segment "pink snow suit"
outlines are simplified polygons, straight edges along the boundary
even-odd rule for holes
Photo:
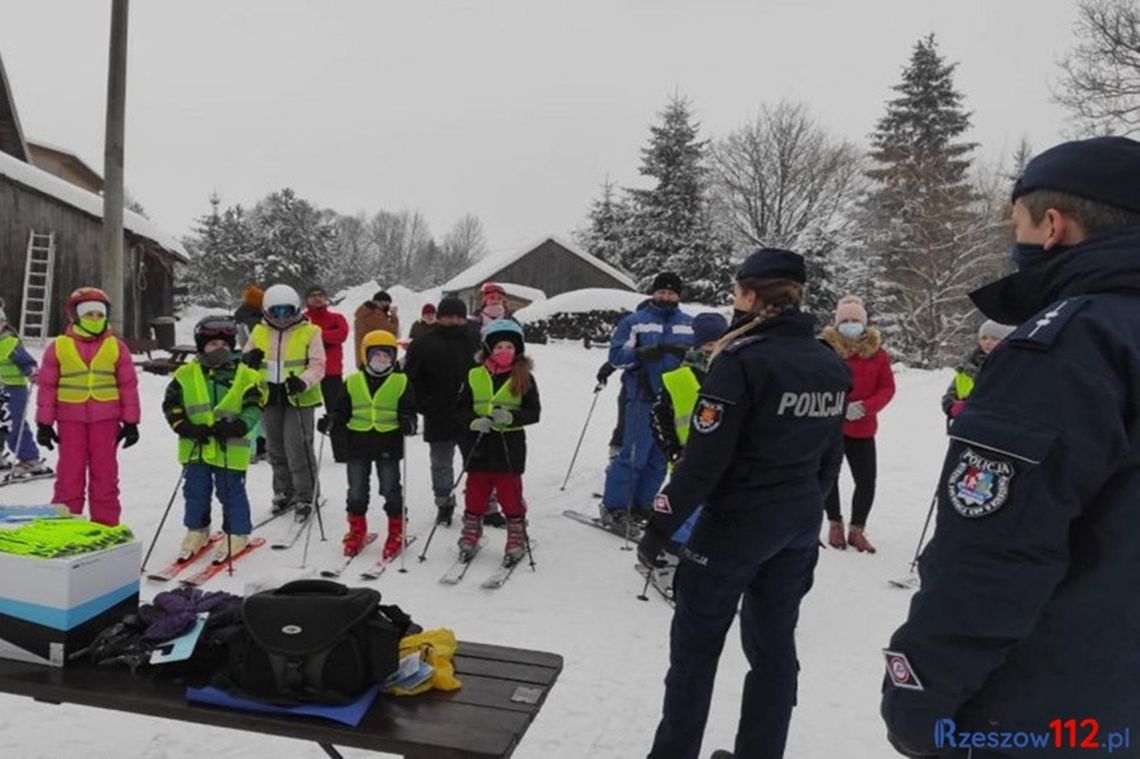
[[[61,364],[55,341],[45,349],[39,375],[36,424],[57,425],[60,449],[53,501],[66,505],[73,514],[82,514],[86,493],[91,521],[113,526],[119,524],[120,510],[117,447],[117,437],[121,423],[139,423],[140,417],[137,376],[128,347],[108,330],[98,337],[91,337],[69,326],[65,334],[73,339],[80,359],[90,367],[106,340],[118,341],[118,356],[115,362],[114,380],[119,396],[117,400],[98,400],[91,396],[81,402],[64,402],[60,397]]]

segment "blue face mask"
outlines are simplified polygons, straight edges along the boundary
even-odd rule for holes
[[[1033,268],[1069,250],[1071,246],[1056,245],[1047,250],[1040,244],[1018,242],[1014,241],[1011,251],[1011,259],[1019,270],[1023,270]]]
[[[852,339],[857,338],[863,334],[865,330],[864,324],[858,322],[845,322],[837,326],[838,332],[845,337]]]

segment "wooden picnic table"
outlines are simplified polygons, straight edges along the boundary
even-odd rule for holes
[[[463,688],[449,693],[434,691],[411,697],[379,696],[357,728],[319,718],[246,712],[188,702],[185,697],[186,683],[156,678],[141,671],[137,676],[124,669],[102,669],[82,661],[60,668],[0,659],[0,691],[52,704],[69,703],[317,742],[330,757],[340,757],[337,746],[401,754],[409,759],[439,759],[511,757],[563,667],[563,658],[556,654],[461,641],[454,663]]]
[[[164,349],[170,356],[154,359],[150,358],[150,352],[146,351],[148,359],[137,364],[143,371],[160,375],[167,375],[173,373],[191,357],[196,354],[196,347],[192,345],[176,345],[170,348]]]

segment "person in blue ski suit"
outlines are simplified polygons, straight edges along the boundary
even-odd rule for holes
[[[654,498],[665,477],[666,463],[664,454],[655,442],[651,427],[652,405],[662,386],[660,375],[678,366],[692,343],[692,318],[678,309],[683,286],[680,277],[673,272],[662,272],[655,277],[649,290],[653,301],[647,306],[624,318],[618,325],[611,339],[609,361],[615,367],[623,370],[622,389],[626,399],[622,448],[608,466],[601,508],[602,521],[610,525],[620,524],[628,515],[640,521],[648,518]]]
[[[1135,642],[1140,638],[1140,266],[1140,142],[1122,137],[1102,137],[1059,144],[1030,160],[1013,191],[1016,272],[970,294],[980,312],[1000,323],[1021,325],[988,355],[967,404],[954,419],[938,489],[936,530],[918,563],[922,589],[912,599],[908,617],[883,652],[886,662],[881,710],[891,745],[907,757],[996,757],[1085,755],[1077,746],[1094,730],[1082,720],[1098,720],[1102,750],[1110,733],[1131,728],[1132,746],[1117,755],[1136,756],[1140,708],[1140,666]],[[1051,720],[1078,720],[1077,739],[1042,753],[1003,742],[967,749],[959,736],[1048,731]]]
[[[4,454],[5,444],[15,457],[10,466],[12,478],[49,474],[53,471],[41,460],[35,437],[25,419],[30,392],[30,385],[34,382],[38,368],[35,360],[26,350],[14,329],[8,324],[5,310],[0,306],[0,386],[5,386],[9,399],[9,411],[12,423],[0,448],[0,469],[8,469]]]

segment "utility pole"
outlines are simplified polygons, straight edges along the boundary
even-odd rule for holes
[[[109,316],[112,328],[119,334],[123,335],[125,306],[124,291],[124,234],[123,230],[125,105],[126,93],[128,10],[129,0],[112,0],[112,11],[109,54],[104,163],[104,194],[102,269],[102,287],[112,302]]]

